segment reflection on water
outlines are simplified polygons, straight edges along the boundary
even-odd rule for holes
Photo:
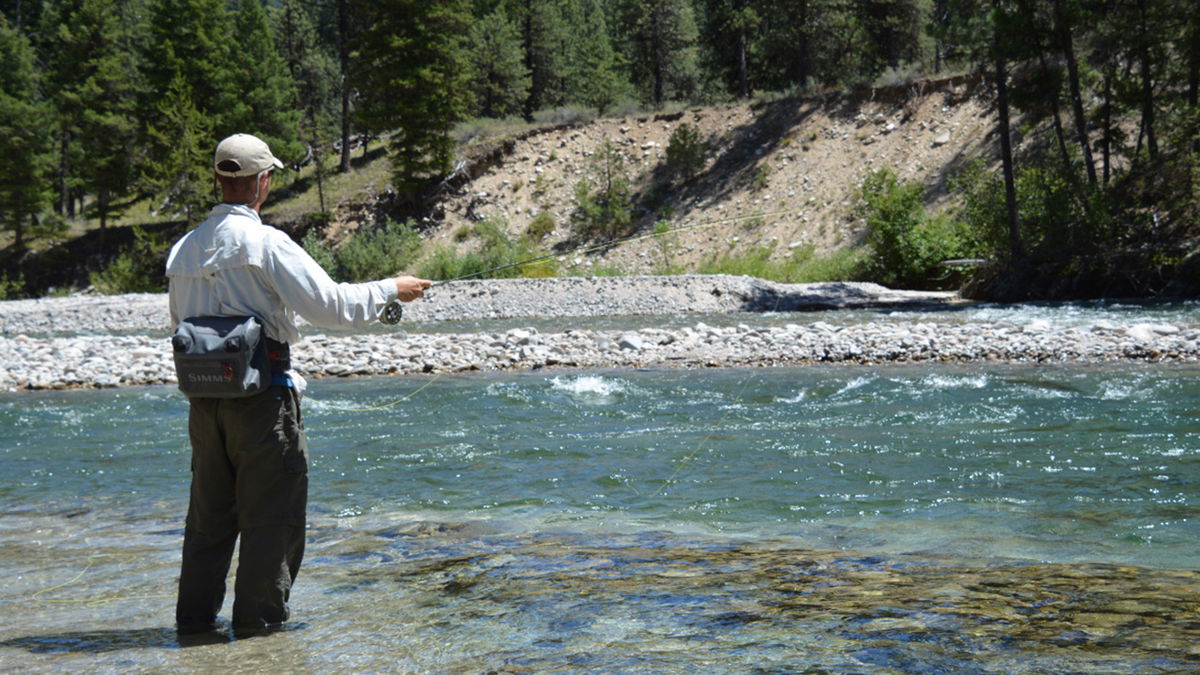
[[[235,641],[227,630],[181,647],[170,627],[187,484],[186,403],[170,388],[0,396],[0,568],[7,592],[0,596],[0,670],[400,672],[1168,672],[1200,669],[1200,587],[1195,564],[1200,474],[1200,367],[1093,367],[851,367],[704,371],[561,372],[443,377],[402,405],[366,414],[342,410],[388,404],[428,382],[420,377],[317,381],[305,406],[312,444],[312,511],[307,556],[293,599],[296,617],[282,633]]]

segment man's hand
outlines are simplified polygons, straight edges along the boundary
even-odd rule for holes
[[[394,278],[397,291],[397,298],[403,302],[409,302],[414,300],[423,296],[425,290],[431,286],[432,282],[428,280],[422,279],[407,275],[403,275]]]

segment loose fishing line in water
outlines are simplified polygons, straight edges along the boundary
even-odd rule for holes
[[[83,597],[42,597],[73,586],[78,582],[96,565],[98,560],[102,558],[117,558],[120,565],[137,561],[138,557],[134,555],[118,554],[94,554],[89,557],[85,566],[70,579],[64,582],[38,590],[31,595],[30,599],[39,602],[53,604],[66,604],[93,607],[119,601],[175,598],[175,594],[165,593],[111,592],[106,594]]]

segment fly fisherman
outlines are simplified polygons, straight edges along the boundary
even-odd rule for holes
[[[192,449],[190,502],[186,521],[176,615],[179,634],[212,631],[225,594],[225,582],[237,538],[242,537],[231,620],[236,635],[245,636],[279,627],[289,616],[287,601],[304,553],[308,471],[307,444],[299,406],[306,382],[291,368],[288,345],[298,340],[297,316],[315,325],[363,327],[377,319],[389,301],[415,301],[431,283],[411,276],[354,284],[338,284],[285,233],[261,222],[259,212],[270,191],[272,171],[283,167],[265,142],[251,135],[237,134],[222,140],[215,150],[214,169],[223,200],[200,226],[186,234],[171,250],[166,267],[172,323],[180,326],[173,341],[181,386],[190,399],[189,432]],[[250,383],[235,390],[187,390],[180,356],[203,349],[195,346],[213,337],[227,340],[207,358],[248,345],[257,346],[259,372],[242,377],[227,357],[213,375],[189,373],[189,380],[209,388]],[[221,327],[237,323],[238,339]],[[180,333],[186,324],[194,332]]]

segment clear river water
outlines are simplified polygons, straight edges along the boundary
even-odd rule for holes
[[[280,633],[236,641],[226,631],[182,646],[172,630],[173,594],[188,485],[187,401],[170,387],[0,394],[0,672],[367,672],[1146,673],[1200,672],[1200,365],[1112,365],[943,365],[608,371],[550,370],[521,373],[358,378],[312,381],[304,408],[311,447],[309,548],[292,599],[293,619]],[[1196,308],[1171,320],[1196,322]]]

